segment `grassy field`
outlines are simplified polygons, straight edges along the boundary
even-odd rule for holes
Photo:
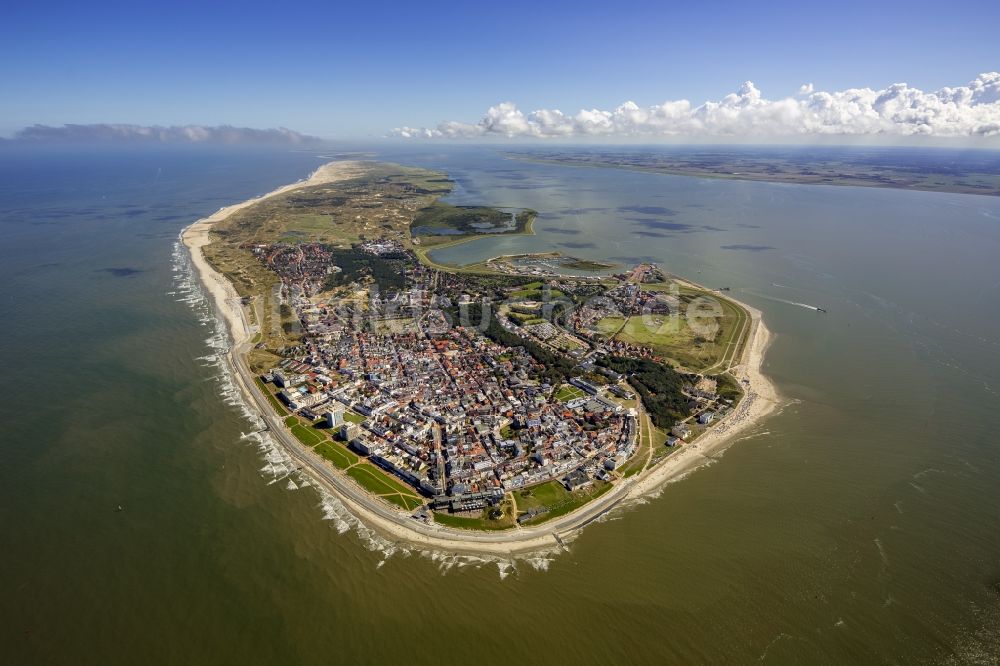
[[[293,416],[288,416],[285,421],[294,436],[307,447],[313,447],[326,439],[324,435],[313,428],[303,423]],[[288,421],[295,418],[297,422],[289,425]]]
[[[416,496],[400,494],[382,496],[387,500],[408,511],[412,511],[421,506],[425,502]]]
[[[270,404],[279,415],[284,416],[288,414],[288,412],[278,399],[269,389],[259,376],[256,380],[258,387],[266,396]]]
[[[713,372],[727,369],[739,355],[749,329],[747,313],[736,304],[711,292],[681,287],[679,293],[684,307],[678,315],[637,315],[624,320],[620,317],[605,317],[594,326],[598,332],[632,344],[648,347],[675,364],[699,372]],[[688,313],[697,313],[699,330],[693,330]],[[700,307],[710,303],[712,310]],[[703,316],[715,312],[718,316]]]
[[[561,402],[567,402],[585,395],[583,391],[577,387],[569,384],[564,384],[555,391],[554,399]]]
[[[695,336],[688,325],[684,317],[679,316],[659,315],[648,314],[629,317],[618,334],[617,338],[634,344],[651,347],[657,350],[673,350],[690,346]]]
[[[360,462],[355,456],[355,462],[346,468],[346,473],[367,491],[384,499],[407,511],[411,511],[423,504],[423,500],[410,488],[371,464],[364,462]],[[341,448],[340,452],[354,455]]]
[[[524,490],[518,492],[516,498],[519,512],[524,512],[531,508],[548,507],[548,511],[524,523],[528,525],[536,525],[569,513],[604,494],[612,488],[612,484],[596,480],[590,487],[569,492],[556,479],[529,489],[530,494],[526,496]]]
[[[519,511],[523,512],[533,508],[550,507],[560,504],[570,499],[570,494],[561,483],[556,480],[552,480],[528,489],[517,491],[515,495]]]
[[[624,317],[613,316],[601,318],[594,326],[595,331],[607,337],[613,337],[621,329],[625,322]]]
[[[568,259],[561,264],[561,267],[569,270],[598,271],[607,270],[615,268],[617,264],[609,262],[603,262],[579,259]]]
[[[405,485],[369,463],[361,463],[350,468],[347,473],[369,491],[379,495],[395,493],[412,495],[416,493]]]
[[[346,421],[353,423],[359,424],[363,423],[367,419],[362,415],[352,411],[345,411],[343,416]]]
[[[339,443],[328,441],[317,444],[315,448],[316,452],[340,469],[345,470],[353,465],[357,464],[359,460],[358,456]]]

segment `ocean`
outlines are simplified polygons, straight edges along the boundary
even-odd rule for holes
[[[267,441],[233,392],[217,355],[227,344],[176,240],[181,228],[219,208],[297,180],[344,151],[227,148],[0,148],[0,275],[5,286],[0,312],[10,334],[2,347],[6,384],[0,464],[0,655],[10,664],[339,663],[474,661],[482,663],[995,663],[1000,655],[1000,313],[1000,198],[880,189],[770,184],[517,162],[488,147],[349,146],[375,158],[441,169],[457,180],[450,202],[538,209],[534,237],[491,238],[441,250],[434,258],[459,264],[513,252],[560,250],[578,257],[627,263],[648,260],[709,287],[730,287],[734,296],[761,310],[774,338],[763,367],[785,399],[784,407],[701,470],[587,528],[567,549],[512,561],[419,551],[386,541],[358,524]]]

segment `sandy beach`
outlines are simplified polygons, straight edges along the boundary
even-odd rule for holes
[[[228,218],[235,213],[262,201],[303,187],[318,185],[350,177],[360,172],[361,167],[357,162],[330,162],[320,167],[304,180],[278,188],[262,196],[222,208],[210,216],[197,221],[182,231],[181,240],[188,249],[195,267],[204,286],[209,292],[226,322],[234,345],[242,343],[250,334],[242,315],[239,296],[230,282],[212,268],[203,255],[202,248],[210,243],[209,233],[213,225]]]
[[[757,424],[778,406],[779,399],[774,386],[760,370],[771,338],[759,311],[730,298],[751,313],[751,328],[744,354],[733,371],[746,394],[735,410],[692,443],[684,446],[653,468],[618,484],[605,495],[573,512],[536,527],[519,527],[501,532],[487,532],[458,530],[416,521],[406,514],[371,496],[311,450],[305,448],[292,438],[256,388],[243,359],[254,331],[247,321],[239,296],[231,284],[206,261],[201,249],[210,242],[209,233],[213,225],[236,212],[265,199],[303,187],[331,182],[358,174],[363,167],[357,162],[335,162],[320,167],[308,179],[279,188],[263,196],[224,208],[186,228],[181,235],[181,240],[190,252],[195,270],[226,324],[234,343],[226,357],[248,405],[254,406],[288,454],[303,466],[361,522],[392,540],[434,550],[508,556],[562,547],[579,530],[629,500],[652,494],[667,482],[687,474],[710,461],[712,456],[729,446],[738,435]]]

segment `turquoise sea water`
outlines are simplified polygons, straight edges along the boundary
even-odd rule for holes
[[[231,398],[214,355],[224,344],[175,244],[180,228],[217,209],[305,176],[331,153],[230,150],[33,151],[0,153],[0,266],[6,386],[0,466],[0,653],[5,663],[425,663],[445,661],[577,663],[992,663],[1000,653],[1000,415],[1000,201],[986,197],[681,178],[617,170],[571,168],[507,161],[488,149],[373,149],[379,157],[446,170],[458,183],[452,202],[538,209],[535,237],[494,238],[441,250],[437,259],[465,263],[502,253],[557,249],[580,257],[628,262],[648,259],[709,286],[730,286],[735,296],[761,309],[775,338],[765,366],[789,404],[708,467],[590,528],[565,551],[514,563],[409,551],[369,534],[250,433],[254,423]]]

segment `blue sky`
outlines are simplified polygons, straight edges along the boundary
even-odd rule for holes
[[[767,98],[794,96],[804,82],[829,91],[868,86],[877,89],[902,81],[924,90],[963,85],[982,72],[1000,70],[1000,2],[901,3],[773,3],[765,9],[748,2],[689,4],[677,8],[666,2],[536,3],[389,3],[362,7],[362,3],[293,3],[283,9],[252,3],[223,7],[205,3],[103,3],[8,5],[0,18],[0,136],[34,123],[232,124],[259,127],[283,126],[326,137],[372,137],[402,125],[433,127],[443,120],[479,121],[488,107],[509,99],[523,109],[612,109],[628,99],[642,106],[683,98],[697,104],[736,91],[744,80],[752,80]]]

